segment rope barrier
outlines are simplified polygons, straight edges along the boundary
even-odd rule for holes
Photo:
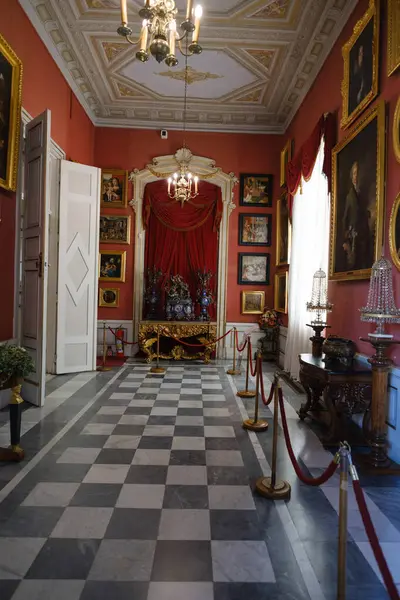
[[[291,444],[285,410],[283,398],[282,388],[278,386],[279,403],[285,440],[287,448],[292,465],[299,479],[305,484],[312,486],[319,486],[328,481],[334,474],[338,466],[339,454],[337,453],[332,461],[324,472],[318,478],[311,478],[304,475],[297,461]]]
[[[275,386],[274,381],[271,385],[269,396],[267,400],[265,398],[264,384],[262,370],[262,361],[260,361],[260,381],[261,397],[263,402],[265,406],[269,406],[269,405],[272,401],[274,394]]]
[[[124,344],[131,345],[136,345],[140,343],[138,341],[134,342],[129,342],[122,338],[118,336],[118,335],[115,330],[114,330],[108,326],[108,328],[113,334],[116,338],[121,340]]]
[[[353,465],[349,468],[353,478],[353,487],[358,506],[367,535],[380,571],[390,598],[392,600],[399,600],[400,596],[388,566],[377,536],[368,508],[365,499],[364,493],[362,489],[356,472]]]
[[[166,330],[164,330],[163,334],[167,337],[169,337],[180,343],[181,343],[186,346],[193,347],[210,347],[215,345],[233,331],[232,330],[232,329],[228,331],[223,335],[214,341],[209,343],[197,344],[192,344],[184,341],[174,336]]]
[[[250,338],[249,340],[249,356],[250,354],[249,364],[250,370],[252,377],[255,377],[257,372],[257,359],[254,370],[253,372],[252,357],[252,346]]]
[[[235,330],[235,340],[237,351],[241,354],[246,347],[246,346],[249,340],[249,338],[247,337],[242,347],[241,348],[239,347],[238,338],[238,332],[239,331]]]

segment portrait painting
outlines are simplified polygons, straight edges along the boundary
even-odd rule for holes
[[[263,314],[265,303],[265,291],[242,291],[242,307],[241,314]]]
[[[240,206],[248,206],[271,207],[272,203],[273,176],[271,175],[241,174],[240,179]]]
[[[341,125],[345,128],[351,124],[371,102],[377,96],[378,90],[379,64],[379,0],[370,0],[369,7],[361,19],[355,26],[352,35],[343,47],[344,73],[342,84],[342,94],[343,100]]]
[[[385,152],[385,106],[383,100],[365,115],[351,131],[349,135],[333,149],[333,181],[330,236],[330,279],[343,280],[369,278],[373,262],[377,259],[382,247],[384,198]]]
[[[19,154],[21,111],[22,77],[22,63],[3,37],[0,34],[0,186],[8,190],[15,191],[17,186],[17,177]]]
[[[99,307],[119,307],[119,295],[120,291],[116,288],[100,288],[99,293]]]
[[[388,76],[394,74],[400,66],[400,4],[399,0],[388,0],[388,26],[387,49],[387,72]]]
[[[280,158],[280,186],[283,187],[287,185],[286,176],[286,172],[287,166],[289,162],[292,158],[293,144],[293,140],[289,139],[281,151]]]
[[[267,285],[269,284],[270,261],[270,254],[264,253],[259,253],[255,254],[251,253],[239,253],[238,258],[239,258],[238,275],[238,283],[251,285],[257,283]]]
[[[112,251],[110,252],[100,251],[99,262],[99,279],[103,281],[114,281],[125,282],[126,253],[126,251]]]
[[[264,246],[271,246],[272,215],[252,214],[243,213],[239,215],[239,245]]]
[[[127,172],[122,170],[110,169],[102,170],[101,197],[101,207],[108,208],[125,208],[127,205]]]
[[[400,162],[400,95],[397,101],[394,115],[392,131],[393,143],[393,150],[397,161]]]
[[[276,266],[283,266],[289,264],[291,236],[291,225],[289,211],[288,196],[285,192],[277,202],[277,228],[276,251]]]
[[[286,314],[288,310],[288,271],[280,272],[275,274],[274,305],[274,309],[278,312]]]
[[[400,192],[394,201],[391,213],[389,225],[389,244],[392,260],[399,271],[400,269],[400,210],[399,212],[400,204]]]
[[[130,244],[130,236],[131,220],[130,216],[120,216],[100,215],[100,243],[113,243]]]

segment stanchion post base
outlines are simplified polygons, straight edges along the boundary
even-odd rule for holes
[[[243,398],[250,398],[255,397],[256,394],[254,389],[253,391],[250,390],[242,390],[244,391],[239,391],[237,392],[237,396]]]
[[[150,370],[151,373],[156,374],[164,374],[166,371],[166,369],[161,367],[152,367]]]
[[[101,371],[105,372],[113,370],[112,369],[111,367],[103,366],[99,366],[98,368],[97,366],[97,371]]]
[[[226,371],[227,374],[232,375],[240,375],[241,373],[241,371],[240,370],[230,369]]]
[[[24,458],[24,450],[19,446],[14,446],[9,448],[5,448],[1,447],[0,450],[0,462],[21,462]]]
[[[291,487],[289,483],[285,481],[277,481],[274,487],[271,487],[271,477],[262,477],[257,480],[255,486],[256,491],[262,496],[266,498],[275,500],[284,499],[290,499],[291,493]]]
[[[261,420],[254,421],[253,419],[248,419],[244,421],[243,422],[243,428],[249,430],[258,432],[261,431],[265,431],[267,430],[269,426],[267,421]]]

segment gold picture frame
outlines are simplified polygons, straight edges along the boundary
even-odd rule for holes
[[[264,309],[265,305],[265,291],[242,291],[242,301],[241,314],[263,314]]]
[[[393,148],[395,156],[398,162],[400,162],[400,95],[397,101],[394,115],[392,131],[393,141]]]
[[[125,282],[126,270],[126,251],[107,251],[101,250],[99,254],[99,281],[106,281]]]
[[[21,121],[22,86],[22,79],[23,67],[21,61],[2,35],[0,33],[0,99],[1,103],[0,114],[0,186],[11,191],[16,191],[17,183],[20,137]]]
[[[127,208],[128,182],[128,174],[126,170],[116,169],[102,169],[101,174],[100,205],[103,208],[115,208],[119,209]]]
[[[394,201],[390,217],[389,226],[389,246],[392,260],[398,270],[400,270],[400,203],[400,192]]]
[[[293,144],[293,140],[289,139],[281,151],[280,156],[280,186],[283,187],[287,185],[286,176],[286,167],[288,163],[292,158]]]
[[[388,76],[392,75],[400,66],[400,4],[399,0],[388,0],[388,28],[387,51],[387,72]]]
[[[344,66],[344,73],[341,90],[342,94],[342,109],[341,128],[347,128],[361,114],[378,94],[379,78],[379,40],[380,0],[370,0],[368,9],[356,24],[349,40],[344,44],[342,51]]]
[[[275,311],[285,314],[287,314],[288,310],[288,271],[284,271],[275,273],[274,290],[274,307]]]
[[[100,286],[99,293],[99,307],[119,307],[120,292],[119,288],[101,288]]]
[[[109,215],[101,214],[100,216],[99,239],[100,243],[109,243],[129,245],[130,244],[131,222],[131,215]]]
[[[348,280],[365,279],[370,277],[372,264],[379,258],[382,246],[385,184],[385,103],[381,100],[361,118],[345,139],[335,146],[332,152],[332,192],[330,234],[330,253],[329,280]],[[338,235],[339,224],[342,230]],[[354,225],[349,221],[354,219]]]
[[[277,207],[276,218],[277,224],[276,247],[276,266],[286,266],[290,263],[291,240],[291,235],[292,231],[291,222],[289,214],[289,210],[288,197],[287,193],[283,193],[277,202]]]

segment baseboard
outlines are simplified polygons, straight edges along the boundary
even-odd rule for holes
[[[258,323],[244,323],[230,322],[226,324],[226,332],[235,327],[237,329],[239,342],[241,342],[244,333],[251,332],[251,342],[254,352],[257,348],[258,341],[263,337],[263,332],[259,328]],[[225,352],[223,357],[221,354],[220,358],[233,359],[234,338],[233,333],[225,338]]]

